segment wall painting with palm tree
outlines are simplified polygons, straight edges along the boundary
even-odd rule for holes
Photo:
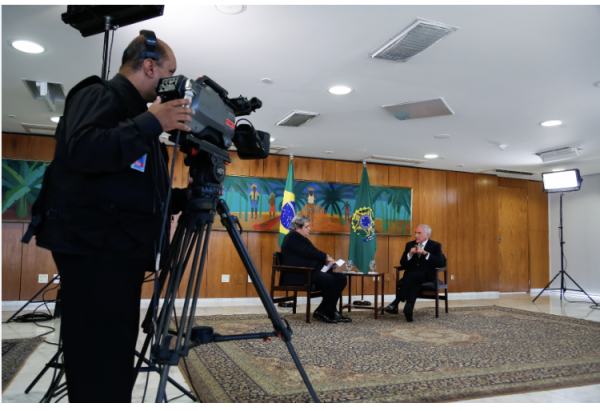
[[[40,191],[44,173],[50,163],[46,162],[4,159],[2,159],[2,221],[23,222],[31,221],[31,207],[37,198]]]
[[[224,187],[223,195],[233,215],[237,216],[244,230],[252,231],[278,232],[285,184],[285,180],[243,176],[226,176],[223,183]],[[311,219],[311,233],[350,233],[352,215],[359,185],[295,180],[294,185],[296,212],[306,215]],[[412,206],[412,189],[403,187],[371,186],[373,209],[376,218],[375,225],[376,232],[380,235],[399,236],[411,236]],[[214,229],[222,228],[221,222],[216,219]]]

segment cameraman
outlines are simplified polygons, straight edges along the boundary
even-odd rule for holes
[[[190,122],[193,110],[184,106],[191,103],[183,98],[162,104],[155,91],[159,79],[173,76],[177,66],[175,55],[168,45],[159,40],[154,55],[143,53],[148,47],[145,35],[140,35],[131,42],[124,52],[119,72],[109,82],[93,76],[76,85],[67,96],[64,115],[58,125],[55,137],[57,141],[54,159],[46,173],[38,202],[33,209],[42,219],[35,229],[38,246],[51,250],[60,275],[62,314],[61,329],[69,402],[131,402],[134,356],[139,327],[141,288],[146,271],[154,271],[155,255],[162,251],[162,261],[166,260],[166,248],[158,249],[168,191],[168,155],[165,145],[159,142],[159,134],[173,130],[191,131],[184,122]],[[170,214],[180,212],[186,202],[186,190],[176,189],[172,193]],[[167,226],[163,243],[168,246],[170,236]],[[154,102],[148,110],[147,102]],[[170,226],[169,215],[165,225]]]

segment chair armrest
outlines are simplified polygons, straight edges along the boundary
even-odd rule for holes
[[[396,281],[397,283],[400,279],[400,271],[405,271],[406,269],[405,267],[401,266],[397,266],[393,267],[396,269]]]
[[[307,267],[288,266],[274,265],[273,268],[280,271],[294,272],[301,273],[308,273],[313,271],[313,268]]]

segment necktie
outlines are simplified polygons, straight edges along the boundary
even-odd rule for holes
[[[423,247],[422,243],[420,243],[417,245],[419,246],[417,247],[422,249]],[[418,254],[418,258],[421,258],[421,254]]]

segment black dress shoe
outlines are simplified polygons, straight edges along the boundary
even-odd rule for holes
[[[325,322],[330,323],[337,323],[338,321],[334,318],[330,317],[319,311],[315,311],[313,314],[313,318],[318,319]]]
[[[384,308],[383,311],[387,313],[394,314],[398,314],[398,306],[393,304],[390,304]]]
[[[406,303],[404,307],[403,312],[405,316],[407,322],[413,322],[413,308],[411,304],[407,303]]]
[[[336,310],[334,317],[334,319],[338,322],[352,322],[352,319],[344,316],[339,313]]]

